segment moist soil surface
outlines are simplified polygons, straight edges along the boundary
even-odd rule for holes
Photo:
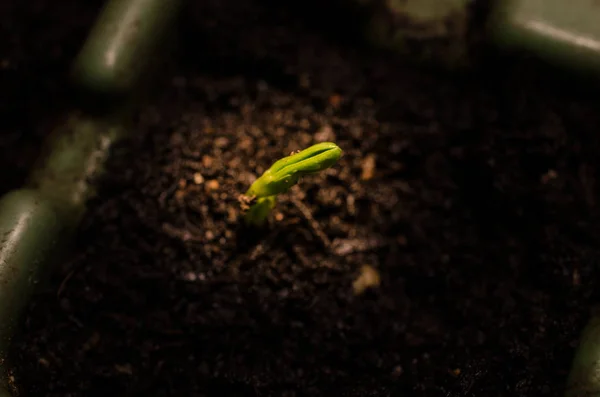
[[[511,60],[495,68],[486,63],[463,75],[447,75],[408,65],[388,55],[372,53],[340,37],[341,22],[327,10],[311,19],[299,12],[251,0],[201,1],[188,6],[182,26],[181,47],[137,119],[133,138],[117,148],[78,234],[76,247],[30,304],[12,350],[15,381],[24,396],[158,395],[162,396],[561,396],[579,335],[597,298],[594,293],[600,256],[596,175],[598,164],[600,117],[594,96],[550,84],[535,63]],[[267,229],[254,230],[243,227],[238,196],[276,159],[320,141],[336,141],[345,152],[338,165],[321,174],[308,177],[280,199]],[[2,137],[1,153],[30,149],[38,129],[57,115],[36,104],[62,92],[60,67],[67,65],[71,50],[59,52],[55,71],[37,70],[32,64],[52,56],[49,43],[29,60],[30,69],[14,69],[26,81],[56,81],[54,90],[29,87],[18,110],[31,128],[13,122],[13,138]],[[48,16],[42,9],[14,6],[25,22],[46,21],[30,39],[12,43],[9,54],[18,54],[44,35],[55,46],[76,49],[87,15],[93,16],[98,4],[75,7],[75,2],[54,2],[61,18]],[[379,274],[380,284],[357,295],[353,285],[366,265]],[[15,187],[25,171],[8,178],[2,173],[3,189]],[[19,167],[15,156],[2,159],[2,166]],[[6,28],[24,37],[17,22]]]

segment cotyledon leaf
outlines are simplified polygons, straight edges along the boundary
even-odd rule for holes
[[[342,154],[341,148],[333,142],[323,142],[314,145],[304,150],[281,159],[277,161],[259,178],[253,183],[246,193],[246,196],[257,198],[266,197],[284,193],[297,183],[302,176],[319,172],[324,170],[332,166],[338,161]]]

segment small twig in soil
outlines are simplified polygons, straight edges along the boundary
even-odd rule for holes
[[[329,238],[323,231],[318,222],[314,218],[310,210],[303,202],[293,196],[290,200],[294,206],[298,209],[304,218],[307,222],[311,230],[314,234],[321,242],[323,246],[326,250],[330,250],[332,244]]]
[[[75,275],[77,271],[81,269],[83,263],[86,263],[80,260],[83,258],[83,255],[78,255],[67,263],[64,267],[69,267],[75,264],[67,274],[61,283],[58,289],[57,293],[57,297],[60,297],[64,291],[67,285],[71,278]]]
[[[310,262],[300,247],[296,245],[295,244],[292,248],[294,252],[294,253],[304,267],[311,267],[311,263]]]
[[[69,314],[68,319],[75,324],[80,328],[84,328],[83,323],[78,319],[74,316]]]
[[[239,273],[240,267],[244,262],[249,261],[255,261],[267,252],[269,251],[274,239],[276,235],[272,233],[270,236],[260,243],[255,246],[245,255],[235,260],[230,266],[231,270],[234,275]]]
[[[75,273],[76,268],[74,268],[70,270],[61,283],[57,292],[57,297],[60,297],[65,289],[67,284]]]
[[[191,230],[193,232],[192,235],[198,236],[202,235],[202,230],[191,221],[189,219],[185,212],[182,215],[183,220],[186,228]]]
[[[173,183],[173,184],[163,191],[158,198],[159,207],[164,208],[166,204],[166,199],[176,191],[178,187],[178,183]]]
[[[311,262],[306,255],[305,251],[298,245],[293,245],[292,249],[295,255],[301,263],[305,268],[322,268],[335,269],[336,267],[334,263],[326,260],[324,261],[320,261],[316,265],[314,261]]]
[[[162,231],[168,236],[174,239],[180,240],[184,242],[191,241],[202,242],[204,241],[202,237],[193,234],[186,230],[179,229],[169,224],[166,223],[162,225]]]
[[[382,248],[390,244],[390,242],[381,237],[376,236],[369,238],[343,239],[336,239],[333,241],[332,248],[334,253],[341,256],[345,256],[350,254],[366,252]]]
[[[188,160],[182,160],[182,165],[194,171],[205,171],[205,168],[200,161]]]

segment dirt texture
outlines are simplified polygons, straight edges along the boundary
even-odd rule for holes
[[[551,83],[536,63],[514,60],[485,62],[466,75],[449,75],[408,65],[401,59],[368,51],[340,31],[344,26],[332,7],[307,11],[250,0],[189,1],[181,27],[179,54],[156,87],[157,94],[139,114],[134,138],[116,149],[98,198],[91,202],[73,253],[55,273],[50,285],[31,302],[12,352],[16,381],[24,396],[352,396],[561,396],[579,334],[595,302],[600,252],[598,185],[600,112],[594,96]],[[268,228],[259,232],[242,227],[238,197],[263,170],[281,156],[323,140],[337,142],[345,153],[338,165],[320,175],[308,177],[279,201]],[[43,30],[63,32],[47,37],[56,46],[82,28],[79,16],[96,8],[60,1],[54,19],[45,14]],[[355,288],[362,271],[380,282],[357,296]],[[22,113],[35,110],[33,87],[18,110]],[[14,140],[32,138],[14,126]],[[48,44],[43,52],[27,56],[49,59]],[[33,128],[48,118],[27,119]],[[14,37],[27,31],[15,23]],[[37,76],[33,67],[21,76]],[[7,141],[2,151],[17,144]]]

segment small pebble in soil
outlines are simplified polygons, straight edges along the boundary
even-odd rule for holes
[[[206,182],[206,186],[207,190],[211,191],[213,190],[217,190],[219,187],[220,186],[218,181],[216,180],[210,180]]]
[[[336,137],[332,127],[329,125],[324,125],[315,133],[314,138],[317,142],[322,142],[335,141]]]
[[[376,269],[369,265],[365,265],[361,267],[359,276],[353,283],[353,288],[355,295],[360,295],[364,293],[367,289],[379,287],[380,283],[380,277],[379,273]]]
[[[126,364],[120,365],[118,364],[114,366],[114,367],[116,371],[122,374],[128,375],[132,375],[133,374],[131,365],[130,364]]]
[[[202,156],[202,165],[206,168],[211,168],[213,163],[213,158],[207,155],[203,155],[205,156]]]
[[[555,179],[559,176],[558,175],[556,171],[552,169],[551,169],[541,176],[541,182],[544,184],[546,184]]]
[[[369,180],[373,178],[375,174],[376,163],[376,159],[374,155],[372,154],[368,154],[363,160],[362,164],[361,179],[367,181],[365,180]]]
[[[193,175],[193,179],[194,183],[198,185],[203,183],[204,181],[204,179],[201,173],[196,173]]]
[[[334,108],[338,108],[340,105],[343,99],[340,95],[336,94],[334,94],[329,97],[329,104]]]
[[[392,377],[396,378],[401,376],[402,375],[404,371],[402,367],[403,366],[398,365],[394,367],[392,371]]]
[[[185,198],[186,192],[183,190],[177,190],[175,193],[175,198],[179,201],[183,200],[184,196]]]

